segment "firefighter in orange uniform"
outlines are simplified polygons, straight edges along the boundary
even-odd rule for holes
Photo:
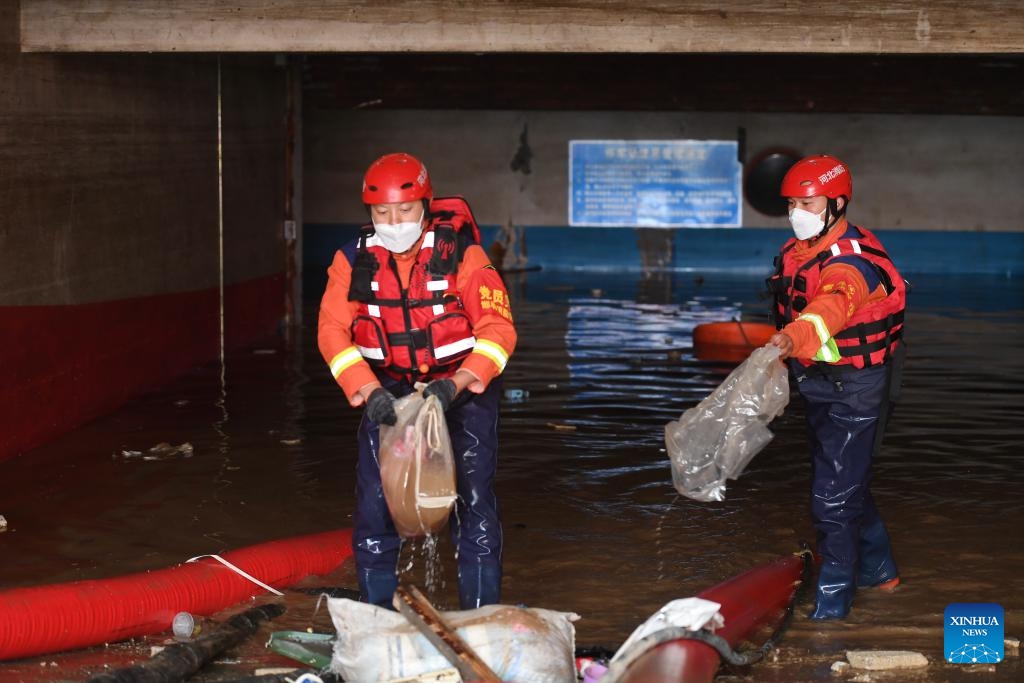
[[[502,571],[502,532],[493,484],[496,469],[501,375],[517,342],[506,287],[479,244],[479,230],[465,201],[459,197],[434,198],[427,167],[411,155],[394,152],[372,162],[365,175],[362,196],[371,220],[357,239],[338,251],[328,271],[329,279],[320,307],[317,344],[352,407],[365,406],[358,434],[357,482],[353,542],[360,587],[366,602],[390,607],[396,583],[400,543],[384,499],[378,461],[379,425],[396,423],[395,400],[414,391],[414,383],[425,383],[424,396],[436,395],[445,410],[455,458],[458,498],[450,529],[457,548],[459,598],[463,610],[499,602]]]
[[[895,588],[900,579],[892,554],[889,536],[870,492],[871,462],[879,446],[899,385],[900,370],[905,350],[903,337],[906,285],[879,240],[870,232],[847,222],[846,211],[853,194],[850,170],[835,157],[820,155],[801,159],[785,174],[780,193],[788,199],[791,225],[796,235],[784,244],[769,285],[775,299],[774,318],[780,330],[770,339],[787,362],[804,402],[812,457],[812,515],[817,531],[817,550],[821,560],[813,619],[842,619],[849,613],[857,587]]]

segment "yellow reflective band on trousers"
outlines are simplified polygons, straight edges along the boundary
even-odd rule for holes
[[[337,379],[342,372],[361,360],[362,356],[356,347],[352,346],[336,355],[329,364],[333,376]]]
[[[812,360],[830,362],[835,362],[839,360],[840,356],[837,345],[820,315],[814,314],[805,314],[800,316],[796,319],[809,322],[814,326],[817,335],[822,345]]]
[[[487,357],[493,361],[501,373],[504,369],[509,357],[508,353],[501,347],[493,342],[482,339],[477,339],[473,349],[473,353],[479,353]]]

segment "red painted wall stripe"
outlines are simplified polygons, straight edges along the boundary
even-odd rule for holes
[[[210,289],[197,291],[77,305],[0,307],[0,319],[4,320],[4,334],[0,344],[0,411],[4,427],[0,431],[0,460],[22,453],[115,409],[133,397],[162,385],[190,368],[217,359],[219,352],[218,291]],[[280,273],[228,286],[225,292],[225,338],[228,349],[237,348],[275,331],[284,312],[284,277]]]

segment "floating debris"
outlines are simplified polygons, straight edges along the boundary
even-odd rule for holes
[[[529,397],[529,391],[516,388],[514,389],[507,389],[504,393],[506,400],[513,403],[518,403],[522,402]]]
[[[257,668],[254,672],[254,676],[274,676],[291,674],[298,671],[298,667],[268,667],[264,668]]]
[[[139,458],[146,461],[164,460],[176,457],[189,458],[194,454],[194,449],[191,443],[185,442],[177,446],[173,446],[167,442],[162,442],[150,448],[148,451],[122,450],[120,456],[128,459]]]
[[[2,515],[0,515],[0,533],[4,532],[7,530],[8,524],[6,518]]]
[[[882,650],[874,651],[861,650],[857,651],[847,651],[846,655],[849,662],[854,668],[878,671],[883,670],[906,668],[916,668],[928,666],[928,660],[922,653],[911,651],[888,651]]]
[[[291,446],[299,445],[302,443],[302,439],[298,438],[290,438],[288,439],[280,439],[280,443],[284,445]]]
[[[548,422],[546,425],[556,430],[565,431],[576,431],[578,428],[574,425],[565,424],[561,423],[556,423]]]

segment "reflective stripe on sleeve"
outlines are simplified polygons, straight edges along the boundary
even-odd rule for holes
[[[335,356],[329,364],[332,375],[337,379],[343,371],[347,369],[362,359],[362,355],[357,347],[353,346],[346,349]]]
[[[508,354],[502,347],[495,343],[484,339],[477,339],[472,353],[479,353],[491,359],[497,366],[501,373],[504,369],[509,357]]]
[[[796,319],[809,322],[814,326],[817,335],[822,345],[814,357],[814,360],[822,360],[826,362],[836,362],[840,358],[837,345],[820,315],[814,314],[803,314]]]

